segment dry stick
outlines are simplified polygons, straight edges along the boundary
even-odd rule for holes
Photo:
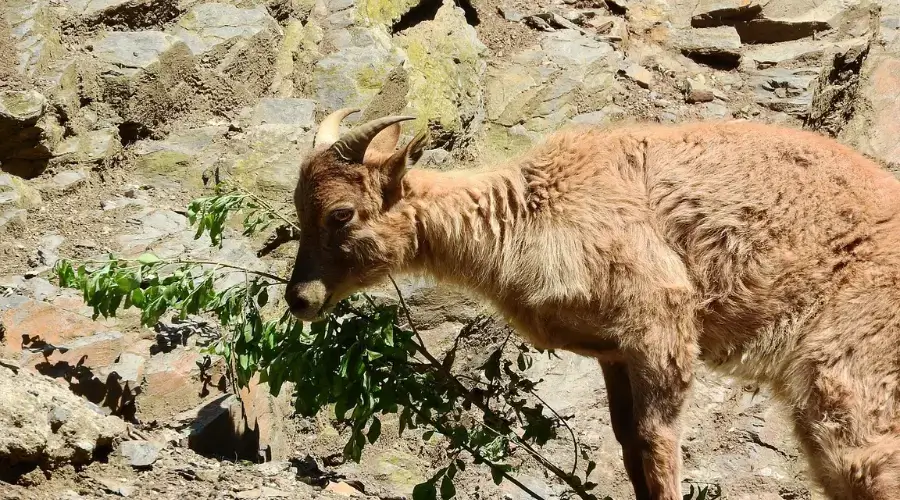
[[[487,414],[494,413],[470,396],[468,389],[451,373],[425,348],[424,341],[417,330],[399,287],[393,277],[389,275],[389,279],[392,283],[398,296],[400,303],[411,329],[419,342],[417,349],[435,368],[445,379],[449,381],[459,389],[464,398]],[[518,444],[522,446],[525,450],[543,466],[549,470],[571,487],[578,496],[586,500],[596,500],[594,496],[585,491],[581,485],[572,480],[572,475],[567,473],[551,462],[527,443],[523,441],[514,434],[512,436]],[[485,424],[485,427],[499,436],[509,436],[493,429]]]

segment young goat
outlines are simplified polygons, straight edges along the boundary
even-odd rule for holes
[[[770,387],[789,408],[816,481],[833,500],[894,500],[900,493],[900,181],[850,149],[814,133],[747,122],[631,126],[615,129],[573,128],[556,133],[525,156],[506,165],[475,171],[440,172],[407,168],[421,157],[425,141],[421,134],[396,152],[402,116],[369,121],[339,138],[337,125],[353,110],[342,109],[322,121],[312,154],[304,161],[294,198],[303,233],[286,300],[295,316],[308,321],[325,313],[341,298],[382,281],[389,273],[418,272],[461,286],[489,301],[535,346],[567,350],[599,359],[606,383],[613,430],[623,449],[625,466],[638,499],[680,500],[680,417],[696,360]]]

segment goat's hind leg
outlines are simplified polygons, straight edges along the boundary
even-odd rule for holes
[[[600,362],[606,388],[612,429],[617,440],[620,444],[622,449],[624,466],[634,490],[636,500],[652,500],[647,484],[643,466],[643,461],[634,418],[632,390],[628,372],[627,366],[621,363]]]
[[[900,499],[900,435],[884,435],[864,446],[853,448],[843,448],[836,460],[842,488],[829,488],[832,492],[844,490],[843,495],[834,495],[835,500],[893,500]]]

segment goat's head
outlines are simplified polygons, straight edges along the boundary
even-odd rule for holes
[[[291,312],[301,320],[313,320],[327,313],[335,303],[360,290],[381,281],[406,256],[415,236],[411,224],[403,224],[400,218],[386,216],[402,197],[402,180],[408,166],[420,158],[426,142],[424,134],[419,134],[403,148],[396,150],[400,134],[400,122],[413,119],[407,116],[392,116],[373,120],[358,126],[343,136],[339,136],[339,124],[346,116],[360,110],[345,108],[334,112],[324,119],[317,132],[312,153],[303,161],[294,197],[301,230],[299,250],[285,296]]]

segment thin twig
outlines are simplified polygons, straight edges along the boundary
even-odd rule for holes
[[[251,270],[245,267],[230,264],[222,262],[205,260],[190,260],[180,259],[170,260],[160,259],[160,263],[164,265],[208,265],[217,266],[223,268],[233,269],[248,274],[256,275],[270,279],[280,284],[286,284],[288,280],[267,272]],[[87,260],[82,261],[76,261],[82,263],[103,264],[107,264],[113,261]],[[139,263],[138,259],[131,259],[118,258],[114,260],[121,262],[132,263]]]

